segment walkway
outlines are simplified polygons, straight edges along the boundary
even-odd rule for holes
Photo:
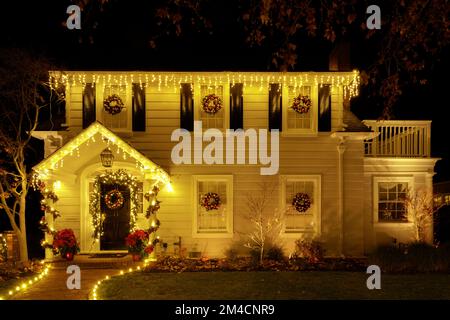
[[[122,258],[107,258],[91,259],[86,256],[76,256],[73,262],[58,261],[53,263],[48,275],[28,289],[13,296],[12,299],[17,300],[87,300],[90,292],[97,281],[102,280],[108,275],[114,275],[118,274],[120,270],[134,265],[129,256]],[[66,283],[67,279],[70,275],[65,272],[68,265],[78,265],[81,270],[81,289],[68,289]]]

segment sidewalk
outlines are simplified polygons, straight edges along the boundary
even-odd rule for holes
[[[43,279],[28,289],[13,296],[12,300],[87,300],[90,292],[97,281],[104,279],[106,275],[114,275],[118,273],[118,270],[114,269],[81,269],[81,290],[69,290],[66,285],[66,281],[70,274],[67,274],[65,269],[50,269],[48,276]]]
[[[125,269],[138,264],[132,262],[130,257],[106,259],[91,259],[86,256],[79,255],[75,257],[75,260],[70,262],[64,261],[57,261],[50,263],[51,267],[48,275],[28,289],[14,295],[11,299],[16,300],[86,300],[94,286],[99,280],[103,280],[108,275],[117,275],[121,269]],[[70,290],[67,288],[66,281],[71,274],[67,274],[66,270],[69,265],[79,265],[81,272],[81,289],[76,289]]]

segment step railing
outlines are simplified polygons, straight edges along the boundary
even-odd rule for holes
[[[363,120],[364,124],[378,134],[375,138],[365,141],[365,155],[371,157],[430,157],[431,121],[387,120],[378,121],[374,120]]]

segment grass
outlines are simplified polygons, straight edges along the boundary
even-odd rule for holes
[[[99,299],[150,300],[222,300],[241,299],[245,300],[284,299],[450,299],[450,276],[446,274],[421,274],[381,275],[381,290],[368,290],[366,286],[367,274],[356,272],[313,272],[216,272],[174,273],[148,273],[138,272],[112,278],[108,281],[103,282],[98,291]]]

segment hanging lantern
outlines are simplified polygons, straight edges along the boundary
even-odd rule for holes
[[[112,152],[109,148],[107,148],[103,150],[100,155],[103,167],[112,167],[114,159],[114,156]]]

